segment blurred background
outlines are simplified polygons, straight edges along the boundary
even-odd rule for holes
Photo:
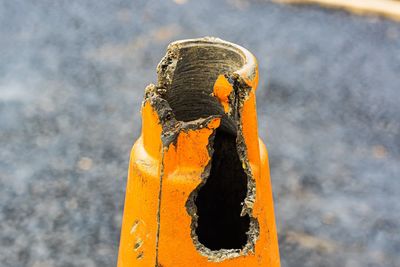
[[[0,267],[115,266],[116,262],[130,148],[140,132],[141,122],[139,110],[145,86],[156,81],[156,66],[164,54],[168,43],[177,39],[215,36],[241,45],[252,51],[259,60],[260,84],[257,93],[260,134],[268,146],[282,265],[290,267],[313,266],[335,267],[400,266],[400,23],[372,16],[360,17],[345,12],[310,6],[281,5],[261,0],[94,1],[14,1],[0,0]]]

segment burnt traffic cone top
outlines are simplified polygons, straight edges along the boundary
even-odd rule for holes
[[[147,86],[142,107],[142,131],[131,152],[118,261],[118,267],[152,267],[247,266],[280,266],[279,253],[269,172],[267,151],[263,143],[258,137],[255,92],[258,81],[258,70],[255,57],[247,50],[239,46],[216,38],[205,38],[177,41],[169,45],[166,54],[157,67],[158,83]]]

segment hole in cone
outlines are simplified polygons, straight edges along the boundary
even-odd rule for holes
[[[241,216],[242,206],[244,200],[247,194],[247,176],[244,171],[236,149],[236,137],[221,130],[217,130],[214,140],[214,152],[212,158],[210,174],[206,182],[199,190],[195,203],[197,207],[198,223],[196,230],[199,242],[211,250],[230,249],[240,249],[244,247],[247,242],[247,234],[250,224],[250,219],[248,214]]]

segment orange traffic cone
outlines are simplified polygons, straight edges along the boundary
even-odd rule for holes
[[[158,66],[158,85],[151,84],[146,88],[142,111],[142,134],[133,147],[130,161],[118,262],[119,267],[143,266],[147,267],[232,266],[280,266],[278,243],[275,223],[267,153],[265,146],[258,136],[255,95],[258,78],[257,61],[250,52],[240,46],[214,38],[208,38],[178,41],[169,45],[167,53]]]

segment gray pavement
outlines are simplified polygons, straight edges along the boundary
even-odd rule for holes
[[[257,56],[260,66],[260,84],[257,94],[260,133],[268,146],[282,261],[283,266],[297,267],[308,266],[335,267],[400,266],[400,24],[378,18],[354,16],[344,12],[311,7],[282,6],[263,1],[145,1],[0,1],[0,267],[115,266],[116,261],[130,147],[141,131],[139,110],[144,88],[148,83],[156,81],[155,67],[165,52],[166,45],[175,39],[214,36],[237,43],[247,48]]]

